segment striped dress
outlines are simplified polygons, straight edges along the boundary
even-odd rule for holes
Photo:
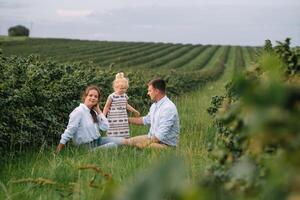
[[[127,105],[128,96],[125,94],[120,95],[113,93],[111,94],[110,94],[108,98],[112,100],[112,102],[110,108],[108,112],[107,117],[109,124],[109,128],[107,132],[107,135],[113,137],[129,137],[129,131],[128,116],[126,107]]]

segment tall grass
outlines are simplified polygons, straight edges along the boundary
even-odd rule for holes
[[[214,140],[214,131],[211,127],[212,120],[207,113],[206,110],[209,105],[212,96],[224,93],[224,84],[230,77],[232,73],[234,60],[229,60],[224,75],[218,80],[202,88],[198,91],[173,99],[178,108],[181,124],[181,131],[179,145],[176,149],[163,150],[163,151],[147,149],[143,150],[139,150],[134,148],[122,147],[115,149],[102,149],[91,151],[84,149],[69,147],[65,148],[58,156],[53,153],[55,147],[50,148],[44,146],[37,152],[27,152],[22,155],[14,156],[7,156],[1,165],[0,172],[0,199],[57,199],[61,198],[84,199],[93,199],[110,198],[104,195],[109,194],[109,190],[117,188],[127,183],[128,179],[134,179],[138,171],[151,167],[153,163],[159,162],[169,155],[174,155],[183,158],[188,167],[188,181],[196,181],[203,173],[208,163],[213,161],[209,157],[206,148],[207,144]],[[145,134],[148,128],[134,126],[132,129],[132,135]],[[96,168],[101,169],[106,176],[100,173],[95,172]],[[88,169],[79,169],[84,167]],[[113,179],[109,179],[110,175]]]

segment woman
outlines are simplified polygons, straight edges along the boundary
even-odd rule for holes
[[[120,138],[105,137],[101,137],[99,131],[100,130],[106,131],[108,128],[108,121],[103,114],[99,107],[99,102],[101,93],[99,87],[92,85],[86,88],[82,96],[82,103],[76,108],[72,111],[69,117],[69,121],[67,127],[61,137],[60,143],[57,145],[56,153],[59,153],[66,143],[71,139],[73,139],[73,142],[77,145],[84,145],[91,148],[98,147],[98,146],[105,147],[110,147],[119,145],[124,143],[124,139]]]

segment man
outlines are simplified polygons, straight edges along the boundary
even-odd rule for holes
[[[142,125],[150,125],[150,129],[147,135],[142,135],[130,138],[125,140],[125,145],[130,145],[135,146],[139,148],[144,148],[148,147],[155,148],[165,148],[169,146],[176,147],[177,145],[179,134],[179,119],[177,109],[175,105],[166,95],[166,84],[164,80],[160,79],[155,79],[148,83],[148,94],[151,99],[154,103],[151,105],[149,113],[143,117],[139,117],[129,118],[129,123],[133,124]]]

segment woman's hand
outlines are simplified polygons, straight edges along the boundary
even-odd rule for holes
[[[102,112],[99,106],[99,102],[98,104],[96,104],[94,108],[97,113],[99,114],[103,113]]]
[[[56,149],[55,154],[58,155],[63,147],[64,147],[64,144],[59,143]]]

